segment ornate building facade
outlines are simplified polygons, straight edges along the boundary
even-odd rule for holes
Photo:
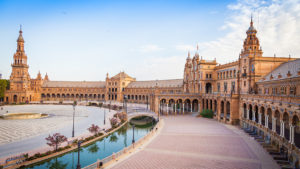
[[[39,72],[35,79],[31,78],[28,72],[27,58],[24,48],[24,40],[22,36],[22,30],[20,30],[17,42],[17,50],[13,57],[12,72],[10,78],[11,87],[6,93],[5,99],[6,103],[12,103],[55,102],[59,103],[67,101],[114,101],[123,102],[125,97],[128,102],[135,103],[145,103],[149,104],[151,110],[164,115],[169,115],[184,114],[194,112],[200,112],[204,109],[209,109],[213,111],[216,119],[223,122],[231,124],[239,124],[245,126],[252,126],[267,134],[271,140],[276,140],[289,149],[290,152],[299,154],[295,157],[299,157],[300,137],[300,59],[285,57],[265,57],[261,48],[259,40],[256,35],[258,31],[254,28],[252,20],[251,20],[241,52],[237,60],[230,63],[221,65],[215,60],[206,60],[199,56],[198,49],[193,57],[188,53],[183,74],[183,79],[139,81],[123,72],[111,77],[107,74],[105,81],[50,81],[47,75],[43,78]]]

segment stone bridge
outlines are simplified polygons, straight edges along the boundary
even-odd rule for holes
[[[131,108],[127,110],[128,114],[127,112],[128,116],[128,121],[129,121],[133,118],[141,116],[146,116],[154,118],[156,120],[158,120],[158,117],[156,113],[146,109],[142,108]]]

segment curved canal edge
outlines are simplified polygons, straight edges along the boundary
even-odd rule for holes
[[[107,168],[111,168],[120,162],[121,162],[127,159],[134,154],[144,149],[152,140],[158,136],[164,126],[164,121],[163,119],[159,119],[152,131],[150,131],[147,135],[140,139],[135,143],[130,145],[131,146],[126,147],[118,152],[113,154],[90,165],[83,168],[84,169],[88,169]],[[102,163],[103,166],[99,167],[101,161]]]
[[[77,145],[72,145],[71,148],[52,154],[48,156],[42,157],[34,160],[28,161],[25,162],[20,164],[11,166],[4,169],[10,169],[19,168],[25,166],[25,167],[28,166],[32,165],[36,163],[42,162],[55,157],[65,154],[74,150],[78,148]],[[109,132],[106,133],[101,136],[98,137],[83,143],[82,142],[82,146],[85,146],[93,143],[103,138],[108,136],[118,130],[126,124],[129,123],[128,120],[124,122],[119,126],[115,128]]]

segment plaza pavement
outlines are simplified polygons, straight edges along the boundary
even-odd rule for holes
[[[111,167],[115,169],[150,169],[184,168],[215,169],[275,169],[280,168],[268,153],[254,140],[237,127],[223,124],[211,119],[197,118],[190,115],[186,115],[184,116],[168,116],[163,118],[165,124],[159,135],[153,139],[150,143],[134,154],[118,162]]]

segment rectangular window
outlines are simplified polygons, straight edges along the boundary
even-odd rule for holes
[[[224,92],[227,92],[227,82],[224,82]]]
[[[217,83],[217,89],[219,93],[220,91],[220,83]]]
[[[231,90],[234,94],[235,90],[235,82],[233,81],[231,85]]]

